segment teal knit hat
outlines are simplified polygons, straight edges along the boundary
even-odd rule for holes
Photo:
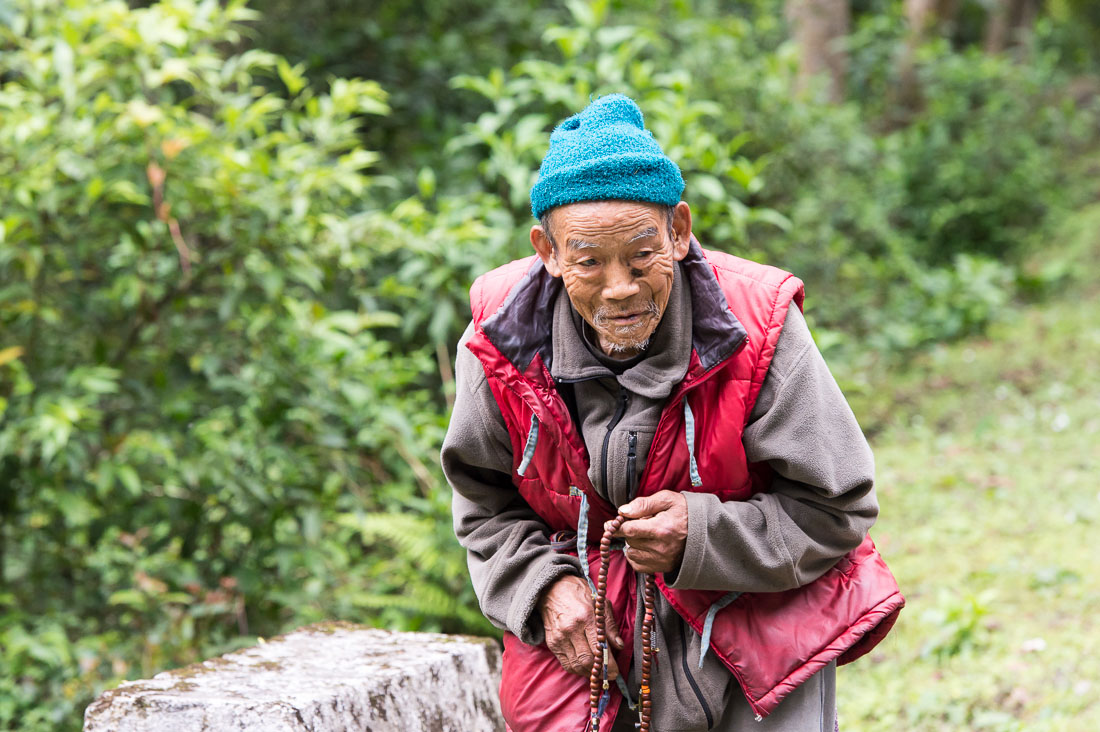
[[[685,185],[678,166],[664,154],[656,140],[644,126],[642,113],[634,101],[620,93],[598,98],[581,112],[566,119],[551,134],[549,149],[541,163],[538,180],[531,192],[532,213],[537,218],[553,207],[574,202],[621,199],[671,205],[678,203]]]

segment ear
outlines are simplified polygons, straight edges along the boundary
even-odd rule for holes
[[[672,225],[675,238],[673,245],[673,252],[675,261],[681,261],[686,257],[689,250],[692,233],[692,219],[689,205],[681,200],[674,208]]]
[[[530,230],[530,241],[535,251],[543,262],[546,269],[551,276],[556,277],[560,277],[562,273],[557,258],[556,253],[548,235],[541,225],[535,223]]]

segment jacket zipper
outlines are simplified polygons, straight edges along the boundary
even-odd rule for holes
[[[601,479],[603,490],[608,497],[608,501],[612,502],[610,489],[608,485],[608,452],[610,440],[612,432],[624,416],[626,411],[629,398],[629,392],[620,385],[618,395],[618,404],[616,410],[607,426],[603,444],[601,470]]]
[[[629,489],[628,500],[632,501],[636,497],[636,493],[638,486],[636,471],[637,447],[637,431],[630,431],[628,434],[627,476]]]
[[[681,661],[683,671],[704,712],[707,722],[707,729],[713,728],[714,723],[712,713],[701,692],[691,672],[687,656],[687,641],[684,629],[684,621],[677,617],[676,622],[679,629],[680,639]]]
[[[669,399],[670,403],[674,401],[678,403],[682,398],[719,371],[716,367],[721,364],[717,364],[685,388],[675,389]],[[662,411],[655,430],[653,444],[650,448],[650,455],[653,451],[653,447],[657,445],[657,439],[661,434],[667,421],[672,414],[681,412],[682,410],[667,406]],[[732,351],[721,363],[726,362],[744,348],[748,341],[748,337],[743,337],[735,345]],[[647,460],[643,470],[641,483],[644,483],[650,467],[650,461]]]

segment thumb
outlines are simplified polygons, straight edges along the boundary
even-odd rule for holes
[[[639,497],[619,508],[619,513],[630,519],[642,518],[654,515],[671,507],[667,495],[668,491],[661,491],[651,496]]]

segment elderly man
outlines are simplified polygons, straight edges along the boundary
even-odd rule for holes
[[[481,276],[471,290],[473,319],[458,348],[456,403],[442,453],[443,468],[454,492],[454,523],[482,610],[506,634],[500,704],[511,731],[585,731],[598,720],[605,731],[634,729],[641,678],[642,573],[655,574],[654,657],[649,673],[651,729],[666,732],[714,730],[834,730],[836,666],[868,652],[888,631],[905,601],[866,533],[877,515],[871,453],[853,415],[816,348],[801,314],[802,282],[788,273],[698,246],[680,172],[645,128],[640,110],[624,95],[599,98],[555,128],[530,200],[537,220],[529,235],[536,254]],[[619,512],[626,518],[610,553],[604,618],[607,649],[598,644],[593,599],[603,525]],[[588,675],[596,657],[605,658],[609,681],[591,713]]]

